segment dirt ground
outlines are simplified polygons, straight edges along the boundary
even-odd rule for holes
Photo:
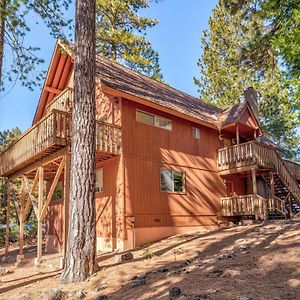
[[[175,286],[179,287],[184,294],[195,294],[204,293],[210,296],[212,300],[241,299],[245,298],[260,299],[300,299],[300,220],[292,221],[278,221],[270,223],[235,227],[207,232],[196,232],[174,236],[133,251],[134,258],[131,262],[120,264],[116,262],[116,257],[121,253],[114,253],[102,254],[98,256],[98,262],[101,270],[87,281],[79,284],[63,285],[59,283],[60,270],[58,266],[60,255],[45,255],[43,263],[40,267],[33,266],[34,248],[28,248],[24,263],[18,266],[14,264],[16,257],[17,251],[13,249],[5,260],[0,254],[0,267],[12,272],[0,276],[0,299],[21,299],[26,294],[28,299],[42,299],[44,293],[51,288],[60,288],[65,294],[67,299],[73,299],[71,295],[73,291],[83,290],[86,294],[86,299],[95,299],[101,295],[107,295],[109,299],[169,299],[169,289]],[[135,282],[141,283],[140,287],[132,287]],[[135,276],[139,276],[136,281],[131,279]]]

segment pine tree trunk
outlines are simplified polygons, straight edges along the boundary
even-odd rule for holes
[[[60,280],[65,283],[70,282],[77,282],[85,280],[88,276],[92,275],[98,266],[96,262],[96,235],[95,212],[95,139],[96,123],[95,114],[96,110],[95,103],[95,0],[77,0],[76,5],[75,28],[75,55],[74,78],[74,98],[72,120],[71,186],[70,195],[70,211],[68,240],[63,272]]]
[[[4,13],[6,6],[6,0],[0,0],[0,92],[2,88],[2,81],[3,61],[4,55],[3,57],[4,49],[4,42],[5,24],[5,17]]]

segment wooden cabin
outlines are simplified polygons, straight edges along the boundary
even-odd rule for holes
[[[256,92],[251,88],[246,90],[239,105],[224,111],[167,85],[153,80],[116,63],[97,57],[96,95],[97,109],[96,199],[97,219],[97,250],[104,251],[130,249],[149,242],[179,233],[200,229],[216,227],[223,223],[245,219],[267,219],[275,215],[288,217],[297,211],[300,200],[300,191],[297,179],[300,169],[299,165],[282,160],[273,144],[264,141],[258,118]],[[23,254],[23,226],[32,204],[39,221],[39,240],[38,257],[41,257],[41,223],[46,223],[46,252],[65,251],[65,242],[68,231],[68,211],[70,176],[70,147],[72,140],[71,121],[73,77],[73,54],[69,47],[57,42],[54,53],[31,127],[12,145],[0,155],[0,175],[7,177],[10,183],[19,178],[22,182],[20,212],[20,255]],[[12,184],[8,191],[8,201],[13,201]]]

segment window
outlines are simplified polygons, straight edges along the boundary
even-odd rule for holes
[[[155,126],[161,128],[172,131],[172,124],[171,120],[161,117],[157,116],[155,116]]]
[[[140,111],[137,110],[136,113],[136,120],[139,122],[151,125],[154,125],[154,115],[153,115]]]
[[[160,173],[160,190],[163,192],[185,192],[185,176],[184,172],[161,168]]]
[[[103,192],[103,169],[96,169],[96,192]]]
[[[193,128],[193,137],[196,139],[200,139],[200,129],[198,128]]]
[[[154,126],[168,130],[172,130],[172,124],[171,120],[168,119],[163,117],[148,113],[143,111],[137,110],[136,113],[136,120],[139,122],[150,125]]]

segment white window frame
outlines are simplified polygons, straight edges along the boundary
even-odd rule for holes
[[[147,112],[139,109],[137,109],[136,112],[136,121],[144,124],[160,128],[170,131],[172,131],[172,120],[169,119],[164,117]],[[149,116],[153,117],[153,123],[148,123],[138,119],[138,113],[144,114]],[[168,127],[161,126],[160,127],[158,119],[165,120],[167,123],[168,121]]]
[[[186,192],[186,174],[184,171],[171,169],[165,167],[161,167],[160,170],[160,191],[164,193],[170,193],[185,194]],[[171,172],[172,182],[172,189],[170,190],[162,190],[162,184],[161,179],[162,173],[164,170],[170,172]],[[174,173],[180,173],[182,174],[183,182],[182,191],[175,191]]]
[[[199,128],[195,127],[194,126],[192,130],[193,134],[193,138],[196,139],[200,139],[201,133]]]

